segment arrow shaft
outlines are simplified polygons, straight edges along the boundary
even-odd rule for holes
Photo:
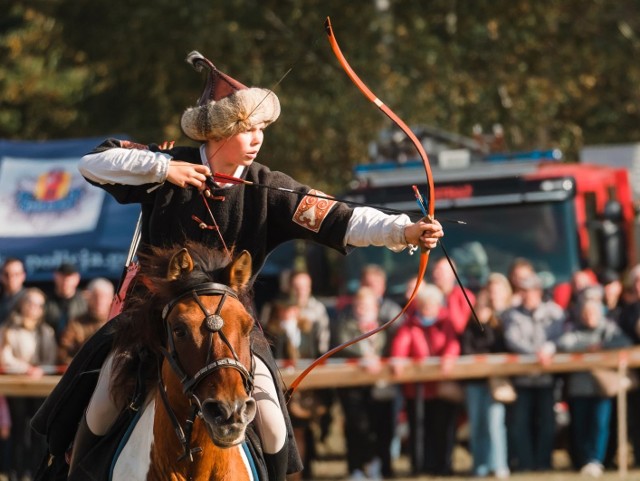
[[[328,195],[320,194],[306,193],[286,188],[273,186],[266,184],[258,183],[222,174],[214,173],[213,175],[213,179],[219,179],[234,184],[238,184],[245,185],[293,194],[303,196],[308,196],[321,199],[341,202],[353,206],[368,207],[376,209],[384,212],[396,214],[404,214],[410,217],[415,217],[420,215],[414,212],[406,212],[401,210],[388,207],[333,197]]]

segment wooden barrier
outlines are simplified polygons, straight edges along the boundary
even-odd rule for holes
[[[502,354],[461,356],[456,359],[453,368],[446,375],[441,371],[439,358],[430,358],[420,361],[412,361],[405,359],[389,359],[382,362],[379,372],[373,372],[360,364],[358,360],[332,359],[310,372],[300,385],[299,390],[330,387],[343,387],[387,383],[392,384],[449,379],[461,379],[483,378],[494,376],[528,375],[547,372],[556,373],[583,371],[598,367],[608,367],[616,370],[623,360],[627,367],[640,367],[640,346],[629,349],[605,351],[590,353],[555,354],[549,365],[543,366],[534,355],[524,355]],[[294,366],[283,363],[281,369],[283,381],[288,386],[311,361],[301,360]],[[404,365],[401,374],[397,376],[392,371],[392,364]]]
[[[34,397],[43,397],[47,396],[59,381],[60,375],[46,375],[41,378],[33,378],[26,375],[8,374],[4,374],[0,376],[0,394],[7,396]]]
[[[394,384],[447,379],[468,379],[501,376],[528,375],[545,372],[558,373],[582,371],[597,367],[607,367],[618,369],[622,362],[626,368],[640,367],[640,346],[628,349],[605,351],[590,353],[556,354],[549,365],[543,366],[534,355],[497,354],[461,356],[456,359],[452,369],[446,375],[442,373],[439,358],[428,358],[421,361],[413,361],[406,359],[383,359],[377,372],[366,368],[358,360],[344,359],[330,359],[324,364],[311,371],[299,386],[299,390],[333,387],[343,387],[369,385],[384,383]],[[12,374],[1,374],[0,379],[0,394],[11,396],[47,396],[60,379],[60,375],[48,375],[35,379],[26,375]],[[312,360],[300,360],[295,364],[280,362],[282,380],[288,385],[310,364]],[[397,377],[391,369],[393,364],[403,365],[402,373]],[[51,367],[45,372],[61,372],[63,368]]]

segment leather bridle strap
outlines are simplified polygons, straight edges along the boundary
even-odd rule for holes
[[[212,282],[198,285],[191,289],[180,294],[165,306],[162,313],[162,318],[166,325],[166,318],[176,305],[187,297],[191,296],[203,312],[205,316],[204,322],[209,332],[209,348],[207,356],[207,364],[192,377],[185,372],[179,361],[172,333],[167,324],[167,343],[169,350],[162,348],[160,350],[180,380],[183,387],[183,393],[193,397],[193,392],[199,383],[210,373],[221,368],[232,368],[237,370],[243,379],[244,386],[249,395],[253,390],[253,374],[241,363],[235,350],[222,330],[223,322],[220,312],[228,295],[238,300],[237,294],[226,285]],[[213,338],[214,333],[218,334],[231,353],[234,358],[223,358],[210,362]],[[218,295],[222,296],[215,313],[211,314],[200,300],[199,295]]]
[[[168,415],[177,437],[183,449],[183,454],[177,459],[180,461],[188,457],[190,462],[193,462],[193,454],[203,451],[201,447],[191,448],[191,434],[194,421],[200,407],[192,404],[190,415],[187,421],[187,433],[182,427],[175,413],[171,407],[166,391],[166,388],[162,380],[160,371],[159,376],[158,387],[163,405]]]
[[[162,319],[164,322],[176,304],[188,296],[199,295],[221,295],[226,294],[236,299],[238,299],[236,292],[229,287],[223,284],[212,282],[206,282],[208,283],[199,284],[191,288],[180,294],[166,304],[162,312]]]

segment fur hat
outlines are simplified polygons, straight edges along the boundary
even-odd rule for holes
[[[209,70],[205,88],[196,106],[188,108],[182,115],[181,127],[186,136],[195,141],[205,141],[211,139],[219,140],[247,130],[253,126],[262,123],[268,125],[276,120],[280,113],[280,103],[275,93],[266,89],[254,87],[249,88],[217,69],[212,62],[196,51],[192,51],[186,59],[197,71],[201,71],[203,67]]]

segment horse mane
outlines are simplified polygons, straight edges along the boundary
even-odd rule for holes
[[[218,249],[193,241],[188,241],[182,244],[169,247],[148,247],[138,254],[140,268],[128,293],[124,311],[114,324],[115,333],[113,346],[114,354],[114,367],[111,380],[111,390],[114,398],[121,403],[129,403],[135,387],[140,361],[140,353],[144,353],[147,357],[145,364],[145,379],[148,385],[157,381],[157,368],[161,359],[160,349],[166,342],[166,332],[161,316],[163,307],[178,295],[199,284],[210,282],[227,283],[226,269],[234,257],[233,253]],[[193,271],[174,280],[167,280],[168,268],[173,255],[183,248],[187,249],[194,263]],[[238,293],[239,300],[246,306],[253,306],[253,291],[249,286]]]

